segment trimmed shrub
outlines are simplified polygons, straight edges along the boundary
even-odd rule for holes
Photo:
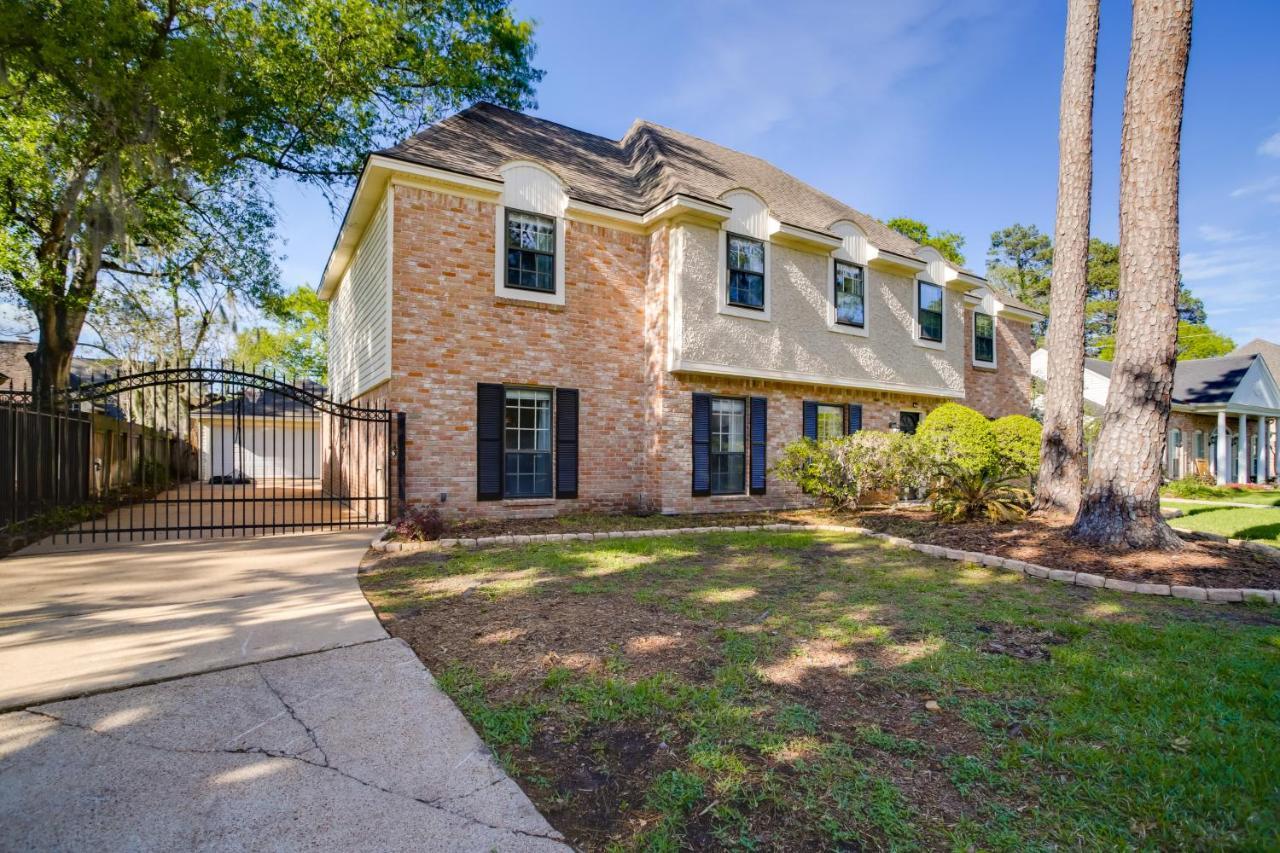
[[[978,472],[998,467],[997,443],[990,421],[974,409],[955,403],[946,403],[932,411],[925,417],[915,437],[922,456],[936,468],[952,464],[965,472]]]
[[[911,436],[873,431],[860,431],[854,434],[819,443],[806,438],[789,444],[773,468],[774,475],[797,485],[803,493],[839,509],[851,509],[882,493],[895,494],[899,489],[920,488],[925,480],[924,469]]]
[[[998,466],[1012,476],[1021,476],[1034,478],[1038,471],[1042,429],[1041,424],[1033,419],[1024,415],[1010,415],[994,420],[990,425],[996,444],[996,457]]]
[[[1020,477],[994,467],[976,471],[966,470],[952,463],[942,465],[939,482],[930,496],[933,509],[943,521],[954,522],[980,519],[992,522],[1019,520],[1025,517],[1033,499],[1029,491],[1013,483]]]
[[[444,523],[439,511],[435,506],[422,507],[416,506],[408,506],[394,523],[394,534],[398,539],[408,541],[428,541],[440,539],[444,528]]]

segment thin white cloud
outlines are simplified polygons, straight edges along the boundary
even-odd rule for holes
[[[1261,143],[1258,149],[1259,154],[1265,156],[1280,158],[1280,132],[1277,132]]]
[[[1256,195],[1280,188],[1280,175],[1272,175],[1260,181],[1242,186],[1231,191],[1230,196],[1233,198],[1238,198]],[[1269,199],[1275,196],[1268,196]]]
[[[1215,243],[1229,243],[1238,242],[1244,238],[1238,231],[1209,224],[1202,224],[1197,230],[1199,237],[1206,242]]]

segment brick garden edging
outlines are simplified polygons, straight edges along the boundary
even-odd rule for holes
[[[439,540],[419,542],[404,542],[388,540],[389,529],[371,543],[371,549],[386,553],[408,553],[519,544],[657,537],[722,532],[777,531],[818,531],[851,533],[881,540],[898,547],[908,548],[930,556],[981,565],[1025,574],[1030,577],[1136,594],[1152,595],[1218,603],[1239,602],[1249,599],[1280,604],[1280,590],[1229,588],[1211,588],[1125,581],[1092,573],[1053,569],[1011,558],[926,544],[856,526],[777,523],[757,525],[716,526],[582,533],[507,535],[473,538],[443,538]],[[1187,537],[1229,541],[1215,535],[1178,531]],[[1277,550],[1257,543],[1248,543],[1260,549]]]

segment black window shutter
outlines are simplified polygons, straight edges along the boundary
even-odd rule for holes
[[[862,429],[862,404],[848,404],[847,409],[847,433],[852,434]]]
[[[710,494],[709,459],[710,415],[710,394],[693,393],[692,401],[692,496],[705,496]]]
[[[502,499],[503,463],[503,417],[504,389],[501,384],[479,383],[477,387],[477,501]]]
[[[803,401],[803,436],[813,440],[817,440],[817,403],[812,401]]]
[[[575,389],[557,388],[555,394],[556,416],[556,499],[570,499],[578,497],[578,442],[579,420],[579,392]]]
[[[767,444],[767,399],[753,396],[750,400],[750,445],[751,449],[750,466],[750,493],[756,495],[766,494]]]

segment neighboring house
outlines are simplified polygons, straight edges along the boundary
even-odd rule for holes
[[[207,481],[214,478],[247,477],[255,481],[281,479],[312,479],[318,477],[323,468],[321,449],[321,419],[310,405],[276,392],[247,389],[241,394],[191,409],[191,417],[196,436],[200,462],[199,478]],[[319,396],[325,393],[324,386],[304,381],[303,386]]]
[[[1280,385],[1263,356],[1258,354],[1232,355],[1213,358],[1178,361],[1175,370],[1172,397],[1173,402],[1164,454],[1166,476],[1172,480],[1195,474],[1198,467],[1205,467],[1220,484],[1231,482],[1263,482],[1276,479],[1277,432],[1280,428]],[[1085,360],[1084,381],[1085,415],[1099,416],[1105,407],[1113,363],[1091,358]],[[1031,357],[1032,371],[1039,379],[1046,379],[1046,351],[1040,348]]]
[[[1273,377],[1280,381],[1280,344],[1259,338],[1255,338],[1248,343],[1233,350],[1231,355],[1250,355],[1254,354],[1261,355],[1265,361]]]
[[[945,401],[961,401],[993,416],[1029,411],[1031,326],[1042,315],[990,287],[985,280],[761,160],[647,121],[636,121],[620,142],[482,103],[368,159],[322,278],[319,294],[330,302],[330,383],[338,401],[380,401],[407,413],[406,494],[410,503],[443,502],[446,509],[472,514],[542,515],[585,510],[708,511],[796,505],[803,496],[768,474],[770,465],[789,441],[863,429],[914,429],[923,414]]]

